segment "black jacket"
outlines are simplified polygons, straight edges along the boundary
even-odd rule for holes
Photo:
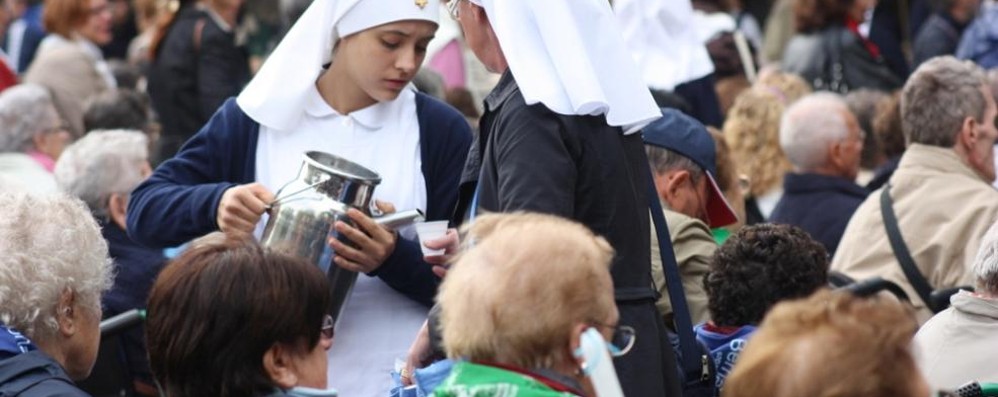
[[[480,133],[470,151],[460,187],[457,216],[457,223],[465,217],[478,188],[480,211],[497,212],[529,211],[557,215],[580,222],[608,240],[617,253],[611,269],[621,324],[633,326],[640,336],[630,354],[614,361],[625,395],[655,397],[678,395],[676,361],[667,339],[665,326],[654,305],[656,297],[650,273],[650,232],[647,190],[647,166],[641,134],[623,135],[619,128],[609,126],[603,116],[568,116],[556,114],[541,104],[527,105],[512,74],[507,71],[485,101],[486,109],[480,124]]]
[[[183,143],[197,132],[229,97],[237,95],[249,79],[248,57],[244,48],[237,46],[234,33],[225,31],[207,11],[192,5],[179,10],[175,20],[159,45],[148,73],[148,91],[154,108],[162,125],[161,147],[156,160],[162,160],[175,154]],[[200,40],[198,40],[195,33],[200,25]]]
[[[28,352],[10,357],[0,359],[0,397],[89,397],[89,395],[76,387],[60,365],[47,355],[38,350]]]
[[[867,190],[844,178],[814,174],[803,174],[789,173],[784,180],[784,193],[770,217],[771,222],[798,226],[824,245],[829,255],[833,255],[852,215],[868,194]]]
[[[832,71],[836,62],[842,66],[842,81],[851,90],[866,88],[882,91],[891,92],[901,87],[903,82],[885,63],[882,59],[876,58],[868,51],[859,37],[843,25],[828,28],[818,33],[795,35],[787,45],[782,64],[784,71],[799,75],[817,89],[824,88],[817,83],[822,80],[826,86],[833,79]]]

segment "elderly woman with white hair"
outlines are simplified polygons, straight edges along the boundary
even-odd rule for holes
[[[111,269],[106,242],[102,239],[98,227],[83,204],[77,200],[61,195],[34,196],[24,193],[0,192],[0,208],[5,209],[0,219],[0,296],[0,395],[33,396],[88,396],[71,382],[87,378],[95,361],[100,341],[101,295],[110,284]]]
[[[441,310],[440,327],[447,356],[457,361],[449,375],[433,392],[432,396],[592,396],[596,390],[620,389],[614,376],[605,379],[599,375],[614,374],[609,352],[624,355],[635,340],[632,328],[618,325],[619,316],[614,300],[614,289],[609,270],[614,251],[608,242],[580,224],[552,215],[517,213],[483,215],[468,227],[466,241],[475,241],[475,245],[461,255],[444,280],[437,299]]]
[[[151,172],[149,160],[148,139],[144,133],[134,130],[109,130],[91,132],[67,148],[56,164],[55,177],[60,189],[83,200],[99,223],[103,235],[109,246],[109,253],[114,262],[115,274],[113,287],[103,298],[104,309],[109,317],[133,309],[145,309],[148,295],[154,281],[166,262],[162,251],[143,246],[130,239],[126,232],[126,220],[127,204],[132,190],[148,177]],[[123,334],[122,341],[125,359],[132,375],[135,389],[146,394],[155,395],[155,389],[147,357],[142,328],[137,326]]]
[[[29,84],[23,84],[6,90],[0,96],[0,186],[5,190],[26,190],[39,193],[57,191],[51,174],[56,161],[72,136],[63,124],[47,90],[40,86]]]
[[[989,229],[982,240],[973,265],[973,272],[976,278],[975,292],[961,291],[951,297],[951,306],[930,319],[916,334],[915,341],[920,351],[919,364],[931,386],[938,388],[954,389],[970,381],[998,382],[998,368],[994,364],[994,352],[998,350],[998,222]]]

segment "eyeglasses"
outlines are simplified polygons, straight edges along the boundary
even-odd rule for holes
[[[455,20],[459,20],[459,4],[461,0],[450,0],[447,4],[447,9],[451,17]]]
[[[334,327],[335,325],[332,316],[328,314],[324,316],[322,326],[320,330],[320,334],[323,339],[327,340],[331,340],[334,335]]]
[[[615,326],[593,322],[593,325],[602,328],[611,329],[613,332],[611,339],[608,344],[609,351],[612,357],[620,357],[626,355],[634,346],[636,339],[636,332],[634,328],[626,325],[617,325]]]

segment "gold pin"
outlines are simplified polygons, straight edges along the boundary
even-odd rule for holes
[[[426,8],[424,7],[428,4],[428,0],[415,0],[415,5],[416,5],[421,9]]]

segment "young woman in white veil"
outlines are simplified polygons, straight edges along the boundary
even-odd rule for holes
[[[403,209],[420,208],[430,220],[448,220],[457,198],[457,185],[471,139],[470,128],[457,110],[416,91],[409,83],[422,63],[427,46],[437,29],[439,0],[316,0],[297,22],[240,96],[227,101],[204,127],[183,147],[176,157],[162,164],[132,195],[128,217],[130,234],[139,242],[153,246],[173,246],[216,230],[232,233],[259,232],[263,212],[281,186],[295,177],[304,151],[319,150],[347,158],[379,173],[384,181],[375,190],[375,198]],[[405,355],[409,337],[418,329],[435,294],[438,280],[423,260],[415,235],[388,232],[359,211],[349,213],[357,228],[339,222],[335,227],[357,245],[356,249],[332,241],[337,266],[362,273],[339,319],[330,358],[331,383],[344,395],[372,396],[386,395],[395,358]]]

